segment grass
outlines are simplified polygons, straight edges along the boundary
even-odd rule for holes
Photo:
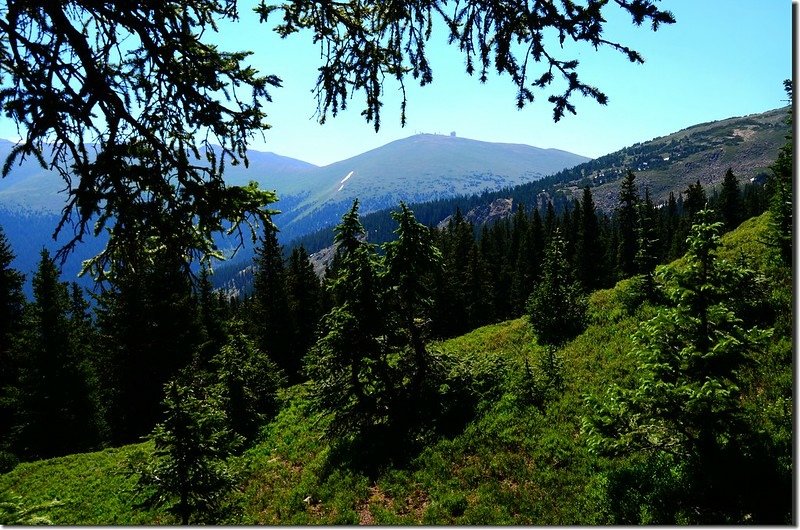
[[[57,525],[156,524],[170,522],[165,515],[157,511],[132,508],[137,502],[132,490],[135,478],[126,474],[126,461],[138,453],[150,451],[150,444],[137,444],[90,453],[75,454],[58,458],[19,464],[15,469],[8,473],[0,476],[0,490],[6,490],[23,498],[25,505],[33,505],[56,500],[61,501],[61,505],[44,510],[41,514]]]

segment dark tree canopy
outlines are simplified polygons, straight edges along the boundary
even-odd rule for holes
[[[0,4],[0,103],[3,113],[17,124],[22,139],[2,166],[5,177],[22,158],[34,157],[45,167],[57,170],[65,180],[66,204],[56,233],[71,225],[74,234],[60,253],[62,258],[87,234],[109,231],[108,247],[87,265],[99,278],[117,266],[135,267],[152,260],[153,252],[166,248],[184,258],[219,255],[211,236],[232,226],[242,238],[241,226],[257,218],[267,222],[266,206],[275,200],[274,193],[251,186],[225,186],[223,175],[226,164],[247,163],[246,150],[251,136],[268,128],[264,106],[270,99],[268,88],[281,86],[279,77],[261,74],[245,63],[249,52],[225,52],[209,43],[208,33],[217,31],[217,23],[240,15],[236,0],[147,0],[130,5],[86,0],[47,1],[7,0]],[[320,121],[346,107],[348,99],[361,90],[367,98],[363,116],[379,128],[384,82],[392,77],[402,85],[409,75],[424,85],[434,78],[425,50],[435,21],[442,20],[450,39],[465,55],[467,73],[478,72],[482,82],[492,67],[514,80],[519,107],[534,100],[534,91],[550,87],[555,120],[576,109],[571,101],[577,93],[605,104],[606,94],[578,79],[578,60],[556,56],[554,50],[566,41],[616,49],[633,62],[644,62],[635,50],[605,37],[605,13],[613,7],[628,13],[636,26],[647,22],[653,29],[674,22],[672,14],[656,7],[656,0],[586,0],[583,5],[569,0],[491,1],[368,2],[361,0],[321,3],[299,0],[272,3],[263,0],[256,10],[264,21],[272,13],[283,18],[275,29],[282,37],[309,28],[320,45],[322,64],[316,90]],[[554,31],[559,41],[549,42],[545,36]],[[404,95],[400,121],[406,120]]]
[[[576,93],[606,105],[607,95],[578,79],[578,59],[560,57],[553,51],[566,41],[586,44],[594,48],[608,47],[623,53],[631,62],[644,63],[641,54],[623,44],[607,39],[603,32],[609,4],[629,13],[635,25],[649,23],[654,31],[662,24],[674,23],[671,12],[658,9],[654,0],[589,0],[584,2],[540,0],[513,2],[498,0],[470,0],[462,1],[430,0],[419,2],[374,2],[359,0],[320,3],[301,0],[274,2],[262,0],[258,10],[264,21],[275,11],[284,18],[275,31],[284,36],[304,30],[313,30],[314,41],[319,43],[324,64],[320,68],[316,92],[320,122],[324,122],[329,111],[334,116],[346,107],[354,92],[363,91],[367,103],[361,114],[379,129],[384,80],[394,78],[402,89],[401,122],[405,123],[405,80],[409,74],[423,86],[433,81],[433,73],[426,50],[434,25],[441,22],[448,31],[448,43],[457,46],[464,55],[466,72],[471,75],[477,72],[482,83],[492,69],[511,78],[517,90],[516,102],[520,108],[533,101],[535,91],[552,87],[557,78],[562,79],[548,99],[553,106],[555,122],[567,112],[576,113],[571,100]],[[558,34],[558,43],[548,40],[548,33]]]
[[[243,63],[248,53],[224,53],[206,42],[204,34],[215,28],[218,21],[237,17],[236,1],[146,1],[128,5],[80,0],[64,2],[6,0],[0,9],[0,102],[4,115],[17,123],[22,139],[2,166],[5,177],[20,158],[35,157],[43,167],[57,169],[66,182],[67,200],[57,231],[72,223],[75,235],[62,251],[62,256],[88,233],[110,232],[109,244],[93,263],[92,272],[99,275],[111,265],[134,266],[155,249],[166,247],[180,254],[215,252],[211,233],[222,230],[225,220],[239,223],[264,214],[264,207],[275,200],[274,193],[258,190],[257,186],[226,187],[221,177],[226,164],[246,163],[246,144],[251,135],[267,128],[262,104],[270,99],[266,88],[281,85],[277,77],[260,75]]]

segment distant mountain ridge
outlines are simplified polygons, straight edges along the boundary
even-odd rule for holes
[[[418,220],[431,226],[443,225],[458,207],[467,219],[478,225],[510,215],[518,204],[544,206],[548,200],[552,200],[558,212],[575,198],[579,198],[585,185],[590,187],[597,207],[610,214],[617,205],[620,178],[630,169],[636,174],[636,182],[642,194],[646,188],[656,203],[665,202],[671,190],[676,196],[698,180],[708,189],[721,182],[727,169],[731,168],[742,184],[752,180],[763,180],[790,131],[786,121],[788,108],[784,107],[762,113],[699,124],[668,135],[633,145],[564,170],[534,182],[494,191],[411,205]],[[390,208],[363,216],[362,221],[373,243],[382,243],[390,238],[393,224],[390,218]],[[303,244],[320,263],[318,269],[323,265],[333,240],[331,226],[297,240],[294,244]],[[217,285],[229,285],[240,291],[247,291],[249,287],[246,275],[233,276],[232,271],[244,269],[242,265],[231,264],[220,267]]]
[[[277,191],[280,200],[275,206],[284,213],[274,218],[281,231],[279,236],[284,243],[335,222],[350,206],[356,197],[361,201],[361,213],[367,213],[395,205],[400,201],[419,202],[502,188],[536,180],[589,159],[582,156],[555,149],[543,149],[525,145],[484,142],[451,136],[422,134],[395,141],[357,156],[322,167],[281,155],[251,150],[248,154],[249,164],[228,165],[224,177],[230,185],[242,185],[254,180],[263,188]],[[0,180],[0,222],[13,228],[6,231],[13,248],[25,248],[24,256],[18,253],[18,265],[27,275],[33,271],[39,252],[30,253],[31,247],[56,249],[65,242],[66,236],[54,242],[50,237],[55,224],[43,234],[42,225],[58,216],[65,203],[64,182],[56,172],[40,166],[34,158],[14,165],[8,177]],[[90,256],[79,249],[71,259],[77,263],[64,269],[71,275],[82,259]],[[0,139],[0,158],[4,161],[14,144]],[[223,252],[231,252],[236,244],[219,237],[218,242]],[[252,258],[253,249],[245,247],[238,258],[246,260]],[[18,222],[20,215],[29,221]]]
[[[522,144],[492,143],[445,135],[420,134],[395,141],[348,159],[304,172],[301,176],[308,195],[290,212],[284,212],[284,218],[277,221],[287,240],[300,232],[308,232],[308,227],[319,228],[336,221],[350,206],[355,198],[359,198],[362,213],[367,213],[396,205],[401,200],[408,202],[421,202],[496,189],[534,181],[590,159],[561,150],[538,148]],[[293,190],[288,187],[284,193],[291,196]]]

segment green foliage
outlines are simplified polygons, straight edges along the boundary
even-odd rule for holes
[[[11,526],[49,525],[53,522],[45,516],[37,514],[40,512],[54,508],[62,505],[63,503],[59,501],[52,501],[32,506],[26,506],[23,498],[8,491],[0,491],[0,525]]]
[[[794,143],[791,133],[786,137],[786,142],[780,150],[777,160],[772,164],[769,183],[772,195],[770,202],[770,209],[772,222],[771,239],[779,260],[782,264],[788,266],[792,264],[793,214],[793,155]],[[793,84],[791,80],[785,80],[784,85],[790,104],[793,100]],[[791,127],[792,119],[792,112],[790,111],[786,121]]]
[[[99,332],[100,379],[103,385],[103,400],[108,411],[112,442],[129,444],[150,432],[160,416],[160,405],[164,385],[192,362],[205,340],[203,324],[200,318],[202,313],[190,282],[183,272],[181,262],[170,259],[169,252],[159,256],[151,267],[119,271],[110,286],[97,297],[98,306],[96,310]]]
[[[21,326],[25,300],[22,290],[24,276],[12,267],[15,256],[1,227],[0,228],[0,432],[9,434],[15,421],[14,416],[15,391],[12,387],[18,377],[18,368],[12,357],[12,346]],[[4,435],[0,440],[0,472],[8,471],[14,465],[16,458],[11,452],[10,441],[9,437]]]
[[[223,498],[236,482],[225,460],[234,448],[241,443],[240,437],[228,431],[227,420],[219,396],[210,389],[203,391],[171,381],[165,388],[164,406],[166,415],[164,421],[156,425],[151,436],[154,446],[152,461],[135,463],[132,471],[140,476],[137,487],[146,497],[145,504],[151,506],[164,506],[178,517],[181,524],[213,523],[219,520]]]
[[[218,499],[226,513],[213,520],[219,524],[471,524],[580,525],[695,522],[697,504],[711,505],[708,490],[734,501],[720,505],[724,514],[716,521],[792,523],[793,370],[791,324],[776,325],[771,342],[747,353],[754,360],[739,367],[737,377],[739,413],[731,427],[745,426],[726,442],[731,450],[705,462],[710,490],[698,485],[698,467],[689,459],[681,461],[669,453],[632,452],[624,456],[602,456],[590,450],[580,420],[591,413],[584,395],[602,396],[608,387],[635,388],[643,374],[639,357],[627,354],[643,347],[632,339],[644,322],[667,310],[642,297],[639,279],[634,278],[589,296],[586,331],[554,351],[563,366],[561,388],[539,404],[523,398],[526,358],[534,380],[545,380],[539,362],[547,353],[524,318],[490,325],[456,338],[428,345],[438,389],[425,413],[443,409],[433,432],[424,437],[420,452],[404,445],[409,458],[367,466],[352,465],[370,456],[352,444],[353,454],[343,455],[342,445],[324,435],[334,417],[314,405],[314,381],[280,390],[281,409],[248,450],[227,460],[228,469],[236,470],[237,488]],[[56,499],[68,500],[62,507],[41,512],[57,524],[173,524],[177,521],[162,508],[136,508],[132,494],[135,477],[123,473],[125,460],[150,461],[154,444],[148,444],[22,464],[0,478],[0,489],[18,492],[30,506]],[[740,266],[745,262],[766,272],[763,261],[769,216],[747,222],[723,238],[716,255]],[[791,283],[782,275],[768,280],[769,289],[751,296],[767,297],[770,305],[763,326],[791,311]],[[691,299],[694,295],[681,290],[681,279],[696,274],[685,258],[661,273],[673,290]],[[741,297],[741,273],[724,289]],[[391,371],[399,355],[393,351],[387,357]],[[734,315],[746,304],[733,300]],[[749,317],[738,324],[742,329],[753,324]],[[394,439],[382,438],[377,443],[395,443]],[[713,473],[715,467],[730,473]]]
[[[293,349],[291,358],[302,364],[302,359],[317,339],[317,325],[322,314],[322,308],[321,304],[322,292],[320,281],[315,272],[305,249],[301,246],[292,249],[286,273],[286,289],[292,333],[291,345]]]
[[[392,216],[398,224],[396,241],[384,244],[385,260],[385,270],[383,278],[387,289],[386,298],[391,319],[398,331],[402,330],[403,337],[398,337],[401,347],[408,345],[413,353],[413,374],[400,374],[400,378],[410,375],[412,382],[411,394],[418,394],[424,385],[430,361],[425,344],[428,325],[430,321],[433,302],[432,297],[432,278],[441,263],[441,252],[434,246],[432,236],[428,228],[417,221],[409,208],[401,201],[400,210]]]
[[[292,380],[296,380],[301,366],[301,361],[291,347],[292,334],[286,287],[286,275],[282,249],[277,240],[277,228],[270,222],[265,227],[254,261],[253,298],[253,309],[250,318],[252,322],[252,335],[257,338],[259,348],[270,356]]]
[[[629,170],[620,186],[618,205],[616,212],[619,229],[619,245],[617,251],[617,267],[619,279],[624,279],[636,273],[636,266],[635,259],[638,248],[637,226],[638,222],[637,207],[640,200],[635,182],[635,174]]]
[[[736,521],[739,516],[731,508],[749,506],[745,486],[740,484],[738,492],[714,486],[715,482],[724,480],[737,455],[747,447],[747,428],[741,404],[741,373],[751,355],[764,342],[765,332],[755,329],[744,331],[741,321],[730,309],[739,277],[752,273],[716,258],[721,223],[711,223],[712,212],[699,211],[688,242],[689,250],[684,268],[662,268],[659,277],[671,306],[659,310],[655,317],[643,323],[636,336],[638,345],[633,354],[638,364],[632,387],[612,386],[603,396],[591,396],[587,402],[592,412],[583,422],[591,447],[601,452],[629,454],[638,450],[649,451],[669,460],[669,466],[684,493],[668,518],[654,522],[681,522],[683,517],[695,522]]]
[[[320,7],[309,3],[273,5],[263,1],[258,9],[264,20],[276,11],[283,21],[275,30],[283,37],[307,29],[319,37],[330,52],[321,68],[316,89],[320,121],[324,122],[328,112],[334,116],[346,108],[352,96],[348,86],[364,92],[366,103],[362,115],[379,129],[384,77],[393,77],[403,88],[405,78],[409,73],[423,85],[433,82],[433,72],[425,51],[435,18],[441,17],[444,26],[450,30],[449,43],[456,43],[465,56],[467,73],[471,75],[477,71],[484,82],[490,68],[509,76],[516,86],[518,107],[534,100],[534,91],[550,86],[555,79],[554,72],[560,73],[570,86],[562,93],[550,95],[547,100],[553,105],[554,120],[558,121],[566,112],[576,113],[571,100],[577,93],[605,104],[608,98],[598,89],[579,81],[577,61],[557,59],[543,37],[550,29],[577,42],[584,42],[596,49],[600,45],[606,45],[621,52],[632,62],[645,62],[639,53],[623,45],[600,39],[605,19],[604,4],[592,4],[584,9],[554,5],[546,9],[524,4],[511,8],[502,2],[482,3],[472,1],[452,12],[425,4],[404,3],[399,9],[365,9],[356,2],[344,2]],[[660,25],[674,23],[672,13],[658,9],[650,0],[619,3],[620,9],[632,17],[637,26],[648,20],[654,30]],[[542,61],[541,73],[533,74],[528,68]],[[526,52],[519,58],[514,52],[516,43]],[[400,121],[405,124],[405,88]],[[331,24],[341,24],[342,32],[330,32]]]
[[[565,244],[557,229],[546,252],[541,282],[535,289],[527,304],[528,317],[540,343],[558,346],[579,334],[585,326],[586,303],[579,285],[572,277],[571,269],[564,255]]]
[[[385,315],[382,303],[382,291],[379,286],[378,261],[372,246],[362,240],[364,232],[357,215],[358,202],[355,201],[352,208],[342,219],[336,230],[337,253],[340,261],[330,288],[336,305],[322,318],[320,338],[306,357],[306,372],[314,382],[313,388],[314,400],[319,411],[325,411],[334,415],[327,432],[333,437],[357,436],[370,426],[385,421],[389,384],[387,373],[386,346],[383,340]]]
[[[725,230],[728,231],[735,229],[741,220],[742,210],[742,203],[740,189],[737,177],[733,173],[730,167],[726,172],[723,181],[722,181],[718,207],[724,223]]]
[[[97,417],[98,405],[93,386],[95,382],[89,362],[92,355],[87,343],[88,337],[80,337],[80,332],[87,333],[87,328],[71,317],[73,306],[66,284],[59,281],[59,272],[46,250],[42,251],[40,265],[33,279],[34,301],[27,308],[15,353],[18,372],[14,397],[14,426],[11,433],[15,453],[29,459],[50,457],[94,448],[100,443],[101,419]]]
[[[201,0],[189,2],[155,3],[122,9],[114,5],[99,6],[82,1],[65,4],[49,4],[39,9],[6,9],[10,16],[0,23],[1,32],[9,36],[0,47],[0,65],[4,73],[0,106],[19,127],[23,138],[4,163],[3,175],[8,174],[17,158],[31,157],[61,172],[68,196],[57,231],[72,221],[76,229],[63,251],[68,251],[87,234],[109,232],[107,247],[85,267],[100,278],[117,268],[151,266],[165,248],[178,258],[219,253],[211,237],[214,232],[234,231],[254,220],[268,221],[266,206],[276,200],[275,194],[255,186],[226,186],[222,176],[226,165],[245,162],[248,137],[267,128],[262,104],[269,100],[268,88],[281,85],[277,76],[261,76],[244,62],[249,52],[225,52],[207,41],[207,32],[216,31],[218,22],[237,18],[236,3]]]
[[[284,377],[277,365],[265,354],[256,348],[254,342],[241,332],[242,324],[234,322],[229,324],[231,331],[226,342],[210,362],[213,371],[212,384],[219,385],[221,405],[227,419],[230,430],[241,436],[247,441],[252,442],[258,433],[261,426],[269,422],[277,413],[279,406],[277,398],[277,392],[284,382]]]

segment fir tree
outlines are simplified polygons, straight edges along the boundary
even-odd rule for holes
[[[154,443],[155,450],[151,461],[134,463],[133,471],[138,474],[137,490],[146,495],[145,504],[152,506],[166,506],[168,510],[176,515],[182,525],[197,524],[213,524],[219,521],[222,500],[234,485],[234,478],[226,461],[231,452],[240,444],[241,440],[229,431],[219,396],[214,393],[214,387],[202,390],[194,386],[188,386],[173,381],[166,385],[164,401],[165,417],[153,430],[150,436]]]
[[[793,209],[793,149],[794,145],[791,133],[787,137],[787,141],[780,150],[777,160],[770,166],[771,173],[768,183],[771,190],[770,204],[769,208],[771,219],[771,236],[773,247],[777,249],[779,260],[783,265],[788,266],[792,265]],[[793,100],[793,85],[791,80],[785,80],[784,85],[790,104]],[[791,131],[792,119],[792,107],[791,107],[786,121]]]
[[[12,345],[21,328],[25,299],[22,289],[24,281],[24,276],[12,267],[14,255],[3,231],[0,226],[0,430],[3,434],[0,438],[0,472],[5,472],[14,459],[10,454],[10,440],[8,435],[14,422],[14,385],[18,377],[17,367],[12,357]]]
[[[648,189],[645,189],[645,199],[637,205],[637,252],[635,258],[635,262],[638,274],[643,276],[646,295],[651,298],[655,291],[653,272],[658,262],[657,249],[658,240],[656,236],[657,232],[656,219],[656,209],[650,197]]]
[[[557,229],[548,246],[544,262],[542,279],[534,289],[527,305],[527,315],[539,342],[547,345],[558,346],[579,334],[585,326],[586,303],[579,285],[573,275],[565,256],[565,242]]]
[[[300,359],[292,355],[290,319],[286,289],[286,279],[282,248],[277,242],[277,228],[271,223],[265,224],[260,246],[256,249],[255,266],[253,285],[253,334],[257,339],[259,349],[267,353],[289,376],[293,380],[297,379],[300,369]]]
[[[619,229],[619,237],[617,255],[617,264],[618,276],[623,279],[636,274],[636,267],[635,258],[637,250],[637,205],[640,201],[635,181],[635,174],[629,170],[620,187],[618,206],[616,211]]]
[[[698,212],[706,207],[708,200],[704,189],[698,179],[695,184],[690,184],[686,191],[686,197],[683,202],[684,210],[690,225],[694,223],[695,216]]]
[[[51,457],[95,448],[99,442],[100,435],[96,417],[97,403],[92,401],[93,390],[90,385],[93,380],[89,371],[88,354],[70,317],[71,303],[66,284],[59,281],[59,272],[47,251],[43,250],[38,268],[33,280],[34,301],[26,310],[17,356],[19,369],[15,424],[12,430],[13,442],[18,454],[30,459]]]
[[[604,396],[591,397],[587,401],[594,414],[583,421],[591,445],[596,451],[629,454],[640,450],[653,455],[655,468],[667,466],[660,484],[671,483],[670,499],[657,499],[650,508],[654,523],[692,522],[697,523],[743,522],[729,517],[741,508],[740,517],[747,513],[749,484],[737,483],[732,472],[743,464],[740,457],[748,452],[744,444],[746,430],[742,414],[740,375],[747,362],[749,353],[764,337],[757,329],[745,331],[740,320],[730,309],[740,277],[749,273],[715,257],[722,223],[713,223],[711,211],[698,211],[688,242],[687,265],[679,269],[661,269],[659,276],[670,304],[642,326],[636,337],[638,345],[633,353],[638,363],[632,387],[613,386]]]
[[[100,333],[101,350],[103,354],[101,376],[104,386],[104,400],[109,404],[112,439],[116,443],[129,443],[150,432],[158,419],[163,386],[191,362],[203,340],[203,335],[198,313],[198,305],[191,285],[184,273],[184,264],[165,258],[153,260],[150,266],[139,270],[119,269],[110,286],[98,297],[97,316]]]
[[[316,341],[318,324],[322,314],[322,287],[308,256],[307,252],[302,245],[292,250],[286,272],[286,289],[292,334],[292,358],[300,360],[305,356],[311,346]],[[298,379],[289,379],[290,383],[297,382],[301,374],[294,374]]]
[[[230,329],[227,341],[210,362],[213,372],[212,384],[218,384],[220,391],[220,403],[231,431],[241,436],[244,441],[252,442],[258,433],[259,429],[276,415],[278,410],[277,391],[284,383],[284,377],[277,365],[264,353],[258,350],[253,342],[243,332],[243,325],[239,322],[229,323]]]
[[[428,228],[417,221],[409,207],[401,202],[399,211],[392,213],[392,218],[398,223],[395,240],[384,244],[386,271],[384,280],[388,289],[387,301],[397,320],[396,324],[407,336],[406,342],[410,345],[413,356],[412,391],[416,393],[423,387],[429,367],[429,355],[425,346],[427,330],[432,308],[432,274],[441,264],[441,253],[434,245]]]
[[[737,227],[741,220],[742,212],[742,205],[740,189],[737,177],[733,173],[730,167],[726,172],[722,183],[719,198],[719,209],[724,225],[725,231],[730,231]]]
[[[360,436],[377,424],[385,422],[385,412],[389,406],[386,399],[389,388],[388,367],[386,362],[385,317],[379,275],[379,262],[372,245],[364,240],[365,232],[358,216],[358,200],[335,227],[335,241],[341,261],[330,288],[335,306],[322,318],[320,338],[305,358],[306,372],[312,380],[312,400],[315,409],[333,415],[327,431],[330,437]]]
[[[224,329],[223,302],[214,292],[210,279],[211,273],[207,265],[203,264],[201,268],[199,280],[196,287],[199,307],[199,319],[203,334],[203,339],[197,351],[197,358],[194,363],[197,369],[205,369],[209,360],[220,350],[226,339],[226,334]]]
[[[600,287],[603,283],[602,279],[606,273],[603,252],[599,223],[595,205],[590,188],[588,186],[584,188],[582,200],[580,204],[581,212],[577,238],[577,253],[576,264],[577,276],[586,290],[590,292]]]

